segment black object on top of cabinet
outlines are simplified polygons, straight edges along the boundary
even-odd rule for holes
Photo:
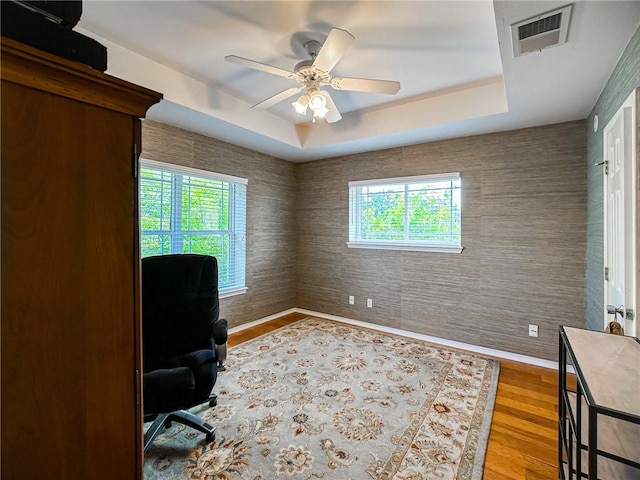
[[[64,1],[60,2],[44,1],[19,1],[9,0],[0,2],[1,12],[1,23],[0,28],[2,35],[47,52],[71,60],[80,62],[102,72],[107,69],[107,52],[106,47],[95,40],[72,30],[79,20],[82,13],[82,1]]]

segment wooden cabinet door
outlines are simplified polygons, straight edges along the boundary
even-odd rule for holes
[[[137,188],[132,173],[133,140],[140,121],[131,116],[4,81],[1,90],[1,177],[1,256],[2,479],[132,479],[138,475],[141,457],[134,371],[137,361],[137,322],[135,285],[137,258],[134,223]]]

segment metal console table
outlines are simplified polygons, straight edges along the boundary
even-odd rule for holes
[[[602,480],[640,480],[640,343],[638,339],[569,327],[560,327],[559,337],[559,355],[558,452],[559,478],[563,480],[597,479]],[[572,365],[576,373],[576,391],[570,391],[567,384],[567,365]]]

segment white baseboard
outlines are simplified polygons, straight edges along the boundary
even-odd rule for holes
[[[301,313],[303,314],[363,327],[379,331],[398,335],[471,352],[494,357],[557,370],[558,368],[558,362],[520,354],[464,343],[390,327],[383,326],[366,322],[299,308],[292,308],[285,311],[275,314],[229,329],[230,334],[249,328],[292,313]],[[573,367],[569,365],[567,370],[574,374]]]
[[[287,310],[252,321],[229,329],[228,332],[230,334],[236,333],[241,331],[261,324],[278,318],[292,313],[300,312],[300,309],[292,308]]]

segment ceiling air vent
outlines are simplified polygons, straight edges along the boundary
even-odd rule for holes
[[[571,4],[561,8],[539,15],[511,25],[512,38],[513,42],[514,58],[524,54],[541,50],[566,43],[569,23],[572,9]]]

